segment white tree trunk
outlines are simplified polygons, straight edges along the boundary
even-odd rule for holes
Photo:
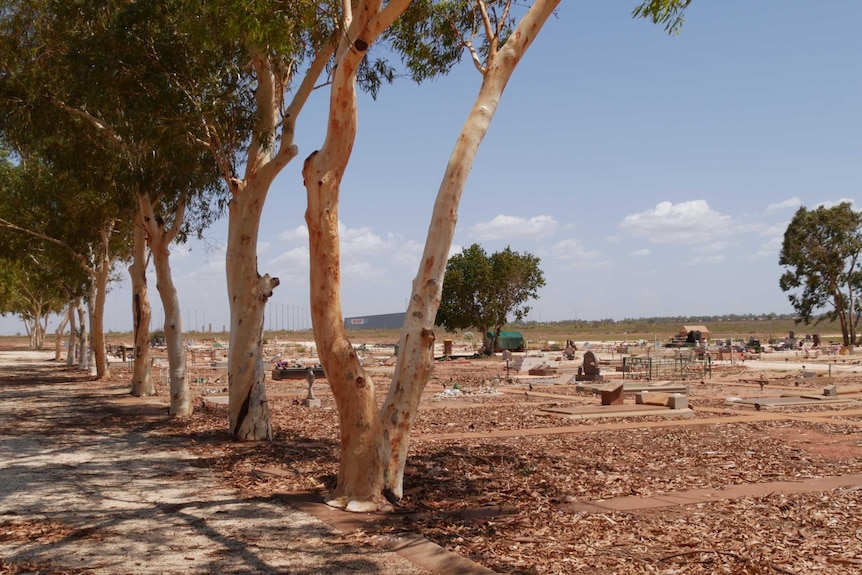
[[[151,316],[151,308],[148,295],[146,273],[147,264],[145,231],[142,217],[139,212],[135,219],[133,238],[133,261],[129,268],[132,290],[133,342],[134,347],[133,356],[134,360],[130,394],[134,396],[150,396],[155,394],[155,388],[151,378],[150,365],[149,327]]]
[[[159,291],[165,314],[164,330],[169,364],[170,394],[170,415],[174,417],[183,417],[191,415],[193,411],[190,389],[186,369],[186,361],[182,333],[181,313],[176,289],[172,280],[169,258],[165,255],[158,255],[154,253],[154,262],[158,280],[157,287]]]
[[[90,345],[95,365],[96,379],[102,379],[110,377],[110,373],[107,360],[104,332],[104,312],[107,288],[111,265],[109,254],[109,241],[113,231],[113,224],[102,230],[97,264],[95,268],[95,276],[91,282],[91,297],[88,303],[90,314]]]
[[[55,331],[55,361],[60,362],[62,359],[62,352],[63,334],[69,322],[69,314],[68,312],[59,319],[58,325]]]
[[[86,317],[86,312],[82,301],[79,297],[77,305],[77,310],[79,321],[80,329],[78,349],[79,359],[79,369],[83,371],[89,371],[90,359],[90,342],[88,324]]]
[[[43,350],[44,348],[45,326],[43,320],[48,319],[42,315],[43,310],[42,307],[41,302],[34,305],[34,324],[35,346],[37,350]]]
[[[382,470],[378,447],[380,425],[378,416],[374,381],[361,365],[344,329],[340,299],[340,253],[337,203],[331,200],[337,196],[337,186],[320,185],[332,180],[324,177],[318,178],[309,161],[305,173],[308,189],[309,205],[306,217],[310,239],[311,276],[310,280],[311,310],[316,346],[337,406],[341,435],[337,488],[326,501],[329,505],[353,511],[372,511],[382,504]]]
[[[35,295],[28,292],[26,295],[28,310],[26,315],[22,314],[21,317],[24,323],[29,339],[29,347],[32,349],[42,350],[44,346],[44,330],[42,324],[42,304],[40,299]]]
[[[270,440],[272,435],[265,385],[263,363],[263,334],[265,306],[279,280],[268,275],[261,277],[258,271],[256,249],[260,217],[270,181],[254,180],[243,189],[235,191],[229,206],[229,225],[226,270],[231,319],[228,366],[230,434],[235,441]]]
[[[40,331],[42,339],[42,344],[41,342],[42,347],[40,349],[44,349],[44,339],[48,329],[48,324],[51,311],[49,307],[49,309],[42,317],[41,327]]]
[[[292,67],[267,60],[262,52],[254,52],[252,60],[257,80],[255,95],[256,108],[255,123],[245,163],[245,176],[241,181],[232,174],[229,158],[217,157],[232,196],[229,206],[229,226],[226,265],[231,324],[228,366],[230,435],[235,440],[251,440],[270,439],[272,435],[265,389],[262,351],[264,306],[279,281],[266,275],[261,277],[258,271],[256,250],[260,217],[269,188],[276,175],[299,153],[294,141],[295,122],[331,57],[334,42],[326,42],[315,55],[303,80],[293,92],[293,100],[284,108],[285,87],[290,85]]]
[[[400,499],[403,493],[403,476],[411,431],[422,395],[433,368],[434,323],[442,294],[443,279],[457,219],[458,208],[468,175],[481,142],[487,131],[505,87],[518,62],[560,0],[536,0],[499,53],[491,56],[479,93],[453,150],[436,198],[423,255],[413,288],[399,342],[399,355],[389,392],[381,410],[384,437],[385,489]]]
[[[80,306],[80,297],[76,300],[69,303],[67,314],[70,329],[67,347],[66,365],[72,367],[75,362],[77,351],[77,340],[75,315],[77,306]]]
[[[94,350],[95,341],[96,309],[97,304],[93,303],[97,300],[98,296],[97,289],[91,283],[90,292],[90,296],[87,303],[87,313],[90,327],[87,342],[87,348],[85,352],[87,356],[87,370],[90,375],[99,379],[99,368]],[[102,345],[104,345],[104,339],[102,335]]]
[[[164,329],[169,365],[170,393],[170,416],[175,417],[183,417],[191,415],[193,411],[189,384],[186,371],[186,362],[183,344],[181,316],[177,293],[172,277],[169,246],[175,237],[183,222],[186,202],[181,201],[175,214],[171,229],[167,230],[155,217],[149,197],[143,194],[140,198],[141,209],[156,273],[157,287],[165,313]]]
[[[365,52],[377,38],[409,5],[409,0],[390,1],[381,12],[381,2],[359,2],[353,14],[345,14],[345,20],[349,25],[345,38],[351,39],[339,46],[331,88],[329,121],[324,146],[306,160],[303,171],[308,201],[306,220],[309,230],[311,311],[318,354],[333,392],[339,414],[341,439],[337,488],[326,501],[330,505],[360,512],[372,510],[384,505],[380,425],[374,382],[361,365],[344,329],[340,298],[340,252],[338,226],[338,208],[340,184],[352,151],[357,128],[356,73]]]

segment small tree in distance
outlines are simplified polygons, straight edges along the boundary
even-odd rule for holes
[[[520,322],[532,309],[524,303],[538,298],[538,290],[545,285],[544,275],[539,267],[540,259],[528,253],[520,254],[508,248],[488,256],[483,248],[476,243],[450,258],[447,263],[440,306],[436,318],[436,325],[444,327],[448,331],[473,328],[481,330],[485,354],[493,354],[502,327],[511,319]]]
[[[843,346],[857,345],[857,327],[862,309],[862,261],[862,212],[854,211],[850,202],[843,202],[838,205],[828,208],[821,206],[814,210],[808,210],[804,206],[799,208],[785,231],[779,262],[787,270],[782,275],[779,283],[782,290],[789,293],[788,298],[799,316],[798,322],[816,324],[824,319],[837,320],[842,328]]]

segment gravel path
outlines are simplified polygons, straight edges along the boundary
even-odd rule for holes
[[[397,554],[380,548],[360,547],[343,542],[341,533],[323,522],[280,501],[247,498],[233,490],[219,487],[212,470],[196,465],[196,457],[175,440],[149,437],[144,426],[117,425],[124,418],[165,418],[165,407],[129,398],[125,386],[88,381],[80,373],[54,364],[50,353],[2,351],[0,357],[0,573],[12,572],[136,574],[163,573],[419,574],[428,572]]]

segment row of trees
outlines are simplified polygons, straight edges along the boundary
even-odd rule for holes
[[[433,365],[434,326],[461,196],[475,156],[512,73],[560,0],[534,0],[528,7],[510,0],[351,0],[235,3],[217,0],[0,0],[0,137],[4,146],[0,221],[13,263],[3,269],[2,310],[23,309],[23,286],[41,286],[51,302],[28,302],[35,319],[69,304],[69,315],[86,301],[97,377],[108,375],[101,321],[106,290],[119,265],[127,265],[133,287],[134,350],[133,395],[151,395],[147,339],[150,312],[145,270],[152,259],[164,308],[170,370],[171,415],[191,414],[182,347],[180,309],[170,273],[169,244],[200,231],[226,209],[228,217],[226,276],[231,316],[229,358],[229,434],[235,440],[271,439],[262,357],[264,310],[280,281],[257,269],[257,229],[271,184],[285,166],[300,154],[292,136],[307,101],[317,88],[328,91],[329,113],[320,148],[304,157],[303,171],[310,255],[311,315],[316,342],[339,412],[342,439],[338,483],[329,503],[352,510],[367,510],[400,497],[410,429]],[[400,354],[387,396],[379,410],[374,383],[359,361],[343,327],[340,296],[339,196],[358,126],[357,89],[375,94],[402,69],[419,82],[447,72],[466,55],[483,78],[443,173],[399,343]],[[634,13],[676,31],[689,0],[646,0]],[[41,274],[57,274],[64,279],[56,283]]]

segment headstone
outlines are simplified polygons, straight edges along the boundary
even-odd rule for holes
[[[606,384],[600,388],[601,404],[604,405],[622,405],[624,401],[624,382],[620,381],[617,381]]]
[[[320,407],[321,403],[320,399],[315,399],[313,391],[313,385],[315,381],[314,368],[310,366],[306,368],[306,380],[308,384],[308,390],[307,397],[303,400],[302,405],[308,407]]]
[[[600,368],[595,354],[591,351],[585,351],[582,368],[579,368],[579,372],[575,379],[578,381],[601,381]]]

